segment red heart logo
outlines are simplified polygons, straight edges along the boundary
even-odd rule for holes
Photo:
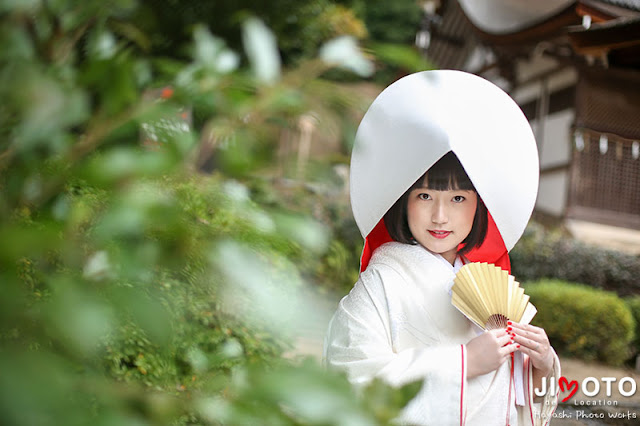
[[[564,376],[559,379],[559,386],[562,392],[565,392],[565,385],[567,391],[570,391],[569,395],[562,400],[562,402],[566,402],[568,400],[577,392],[578,388],[578,384],[577,380],[572,380],[570,383]]]

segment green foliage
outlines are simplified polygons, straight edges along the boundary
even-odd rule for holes
[[[325,183],[316,187],[298,186],[283,188],[276,188],[269,186],[263,181],[254,181],[251,188],[256,202],[264,205],[285,207],[294,212],[314,211],[314,217],[324,225],[322,232],[331,231],[330,239],[325,239],[322,250],[309,246],[293,257],[305,280],[314,283],[319,291],[344,295],[351,289],[358,278],[360,256],[364,242],[353,218],[346,193],[335,193],[344,189],[340,186],[345,182],[326,183],[331,179],[325,178]],[[295,230],[294,226],[281,227],[285,234]],[[320,241],[320,235],[314,239]]]
[[[420,389],[421,383],[411,383],[395,390],[377,380],[361,389],[362,395],[357,398],[345,377],[331,374],[312,361],[306,360],[294,369],[287,365],[279,365],[269,370],[261,370],[250,369],[238,371],[228,389],[229,397],[225,399],[217,398],[208,398],[197,401],[196,406],[202,418],[215,424],[272,424],[295,425],[304,424],[327,425],[355,425],[386,424],[399,414],[399,409],[415,396]],[[274,406],[281,406],[280,410],[274,410]]]
[[[359,271],[360,257],[364,243],[356,224],[349,213],[335,209],[330,217],[335,236],[328,248],[321,262],[316,269],[316,275],[320,281],[322,288],[330,289],[340,294],[346,294],[353,286],[357,280],[359,275]]]
[[[634,334],[633,339],[631,345],[631,356],[634,358],[640,355],[640,295],[634,295],[636,296],[627,297],[623,299],[630,311],[634,320]]]
[[[520,281],[530,281],[542,278],[555,278],[567,281],[583,283],[598,288],[615,292],[622,296],[637,294],[640,289],[640,257],[620,252],[587,245],[565,235],[558,231],[547,231],[541,225],[531,222],[521,239],[510,253],[513,269],[513,273]]]
[[[341,0],[340,2],[349,6],[365,23],[368,33],[366,44],[376,61],[376,71],[372,80],[383,86],[386,86],[409,73],[433,68],[415,47],[415,38],[418,31],[423,14],[419,2],[412,0],[403,0],[391,2],[376,0]]]
[[[334,242],[325,217],[314,218],[302,203],[284,203],[278,179],[273,177],[273,154],[282,133],[293,128],[301,115],[313,110],[321,122],[344,114],[356,102],[332,83],[316,78],[334,66],[342,66],[360,52],[355,45],[333,48],[334,63],[313,59],[290,71],[279,66],[278,51],[269,28],[251,14],[236,10],[243,19],[249,62],[245,68],[238,53],[197,20],[200,3],[165,0],[162,12],[189,26],[160,26],[153,1],[3,2],[1,7],[0,94],[0,227],[0,281],[4,286],[0,305],[0,423],[13,425],[50,424],[233,424],[275,422],[281,424],[371,423],[391,419],[415,392],[416,385],[396,390],[377,384],[371,390],[386,406],[374,408],[353,393],[345,377],[314,364],[282,359],[299,331],[295,327],[316,308],[298,295],[308,290],[308,281],[324,262],[346,269],[345,251]],[[167,27],[186,32],[174,52],[165,45]],[[210,175],[198,173],[202,151],[213,151],[214,166]],[[272,187],[272,197],[260,195],[260,187]],[[343,9],[336,16],[349,17]]]
[[[358,278],[358,270],[357,266],[359,262],[357,248],[354,250],[349,250],[345,243],[338,239],[334,239],[331,243],[325,258],[318,269],[318,276],[324,280],[323,288],[332,289],[346,294],[353,286]]]
[[[434,68],[434,66],[419,52],[415,46],[411,45],[403,45],[387,43],[372,43],[369,48],[374,52],[376,59],[385,64],[402,69],[407,73],[412,73]]]
[[[355,0],[346,2],[354,4],[351,6],[363,15],[371,39],[383,43],[391,43],[403,45],[412,45],[422,17],[422,11],[418,2],[411,0],[401,0],[393,2],[387,2],[380,0],[369,0],[365,2]]]
[[[374,80],[385,86],[402,77],[408,74],[435,68],[432,64],[428,61],[415,45],[411,44],[400,44],[384,42],[380,43],[372,42],[368,47],[372,51],[377,62],[376,71]]]
[[[217,36],[227,41],[234,50],[240,51],[241,45],[242,22],[249,16],[256,16],[274,31],[285,64],[289,65],[316,56],[320,45],[340,35],[347,35],[362,39],[367,33],[364,23],[349,9],[330,0],[299,1],[293,0],[272,0],[268,2],[258,2],[246,0],[220,0],[213,2],[206,0],[177,1],[173,0],[147,0],[143,2],[147,13],[138,18],[143,28],[154,32],[153,46],[167,54],[184,51],[184,45],[188,42],[190,35],[187,31],[194,25],[200,23],[204,24]]]
[[[295,18],[284,21],[278,20],[279,24],[275,27],[281,41],[280,46],[288,57],[295,60],[311,57],[317,54],[317,50],[319,45],[339,36],[351,36],[358,39],[366,38],[367,30],[364,23],[354,15],[351,10],[328,0],[318,0],[310,2],[302,2],[303,6],[298,9]],[[290,36],[296,34],[295,38]]]
[[[541,280],[525,285],[525,290],[533,304],[538,308],[538,313],[532,323],[545,329],[553,346],[559,355],[588,360],[597,360],[612,365],[621,365],[629,357],[629,345],[633,337],[634,319],[625,302],[613,293],[578,284],[574,284],[559,280]]]

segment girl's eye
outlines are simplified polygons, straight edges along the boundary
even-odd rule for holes
[[[458,196],[454,196],[453,199],[454,202],[459,203],[463,202],[465,199],[465,197],[460,195],[456,195]]]
[[[424,193],[420,193],[418,196],[419,199],[423,200],[427,200],[431,198],[429,195],[430,194]]]

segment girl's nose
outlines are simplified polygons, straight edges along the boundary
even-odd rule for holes
[[[448,217],[445,204],[442,202],[436,202],[433,209],[432,214],[432,222],[438,224],[447,223]]]

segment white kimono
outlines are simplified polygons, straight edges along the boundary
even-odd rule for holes
[[[525,355],[524,360],[524,406],[517,406],[511,376],[511,362],[506,362],[496,371],[467,380],[466,375],[466,344],[482,331],[452,306],[450,292],[456,269],[439,255],[434,255],[421,246],[390,242],[376,249],[367,269],[363,272],[351,292],[342,299],[329,327],[329,331],[325,344],[325,360],[331,366],[345,371],[353,384],[365,384],[378,376],[393,386],[399,386],[418,380],[423,380],[423,386],[415,398],[403,410],[399,422],[411,424],[454,425],[506,425],[524,425],[547,425],[557,404],[557,395],[548,394],[542,403],[533,403],[532,369]],[[560,378],[559,362],[556,356],[551,377]]]

